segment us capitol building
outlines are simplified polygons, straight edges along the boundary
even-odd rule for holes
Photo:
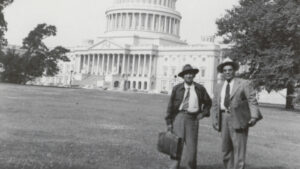
[[[87,47],[72,49],[68,55],[71,61],[66,63],[59,63],[61,70],[59,74],[54,77],[44,77],[38,80],[41,84],[62,85],[66,84],[89,88],[106,88],[110,90],[132,90],[158,93],[161,92],[169,93],[174,85],[184,80],[176,76],[185,64],[190,64],[194,67],[200,70],[194,80],[204,85],[209,93],[212,94],[213,87],[216,82],[217,76],[217,72],[216,67],[220,61],[221,50],[220,47],[212,42],[204,42],[200,44],[191,45],[180,39],[180,34],[181,14],[176,9],[176,0],[115,0],[112,7],[106,10],[106,32]]]

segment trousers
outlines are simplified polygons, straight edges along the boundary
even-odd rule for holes
[[[174,161],[171,167],[171,169],[196,169],[197,165],[197,150],[198,134],[199,122],[197,119],[196,115],[192,115],[185,113],[180,112],[176,117],[173,123],[173,131],[175,134],[183,139],[183,145],[182,154],[180,160],[178,160]]]
[[[244,129],[238,129],[238,130],[233,128],[230,123],[230,114],[228,113],[222,113],[222,127],[221,129],[222,145],[223,161],[225,169],[245,169],[246,150],[248,134],[248,128]]]

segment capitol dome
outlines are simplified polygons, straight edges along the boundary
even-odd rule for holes
[[[170,42],[168,43],[159,43],[156,45],[173,44],[184,44],[186,43],[180,40],[180,27],[181,15],[176,9],[176,0],[115,0],[113,6],[106,10],[106,19],[107,19],[105,36],[110,37],[116,37],[127,38],[135,36],[139,37],[141,39],[148,39],[147,41],[140,40],[139,43],[153,44],[157,44],[154,42],[150,42],[149,38],[153,40],[161,39]]]

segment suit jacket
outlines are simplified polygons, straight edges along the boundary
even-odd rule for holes
[[[248,128],[248,123],[251,118],[254,118],[258,120],[262,119],[262,116],[259,109],[257,100],[256,99],[256,93],[250,81],[237,78],[235,78],[230,97],[231,100],[229,108],[230,116],[230,123],[234,129],[244,129]],[[211,110],[213,115],[212,116],[213,126],[216,130],[221,131],[221,114],[220,110],[221,100],[221,93],[224,82],[217,84],[215,89],[214,91],[214,95],[212,108]]]
[[[165,118],[167,125],[172,124],[175,118],[179,111],[180,104],[182,103],[185,91],[184,84],[185,83],[181,83],[173,87],[167,110],[167,115]],[[206,90],[203,86],[199,84],[194,82],[195,87],[195,91],[198,98],[199,109],[197,113],[195,114],[200,115],[205,117],[209,117],[210,115],[210,110],[212,102]]]

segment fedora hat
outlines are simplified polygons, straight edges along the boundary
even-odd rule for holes
[[[199,71],[199,69],[195,69],[189,64],[185,64],[187,65],[184,65],[182,70],[178,75],[178,76],[183,78],[184,75],[188,73],[197,74]]]
[[[239,68],[239,64],[235,62],[231,59],[229,58],[225,58],[222,63],[218,65],[217,69],[219,73],[222,73],[223,71],[223,67],[227,65],[231,65],[236,72]]]

